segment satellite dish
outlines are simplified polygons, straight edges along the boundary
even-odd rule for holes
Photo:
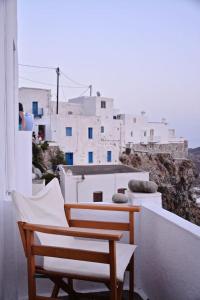
[[[96,93],[99,98],[101,95],[99,91],[96,92],[98,93]]]

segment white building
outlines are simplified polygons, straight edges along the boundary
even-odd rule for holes
[[[86,166],[60,166],[60,175],[61,187],[66,203],[69,202],[112,202],[112,196],[116,193],[122,191],[128,190],[128,182],[132,179],[142,180],[149,181],[149,173],[145,172],[123,165],[96,165],[90,166]]]
[[[23,103],[25,111],[32,112],[35,117],[35,125],[34,132],[42,132],[46,140],[54,141],[58,144],[65,154],[65,158],[68,165],[105,164],[119,164],[119,156],[127,147],[131,148],[133,145],[164,144],[173,143],[184,144],[184,139],[177,139],[175,136],[175,130],[169,128],[165,118],[158,122],[149,122],[144,112],[137,116],[125,114],[119,114],[114,108],[113,99],[109,98],[95,96],[93,97],[80,97],[71,99],[67,102],[59,102],[59,115],[56,114],[56,102],[51,101],[50,90],[46,90],[30,88],[20,88],[20,101]]]
[[[51,123],[51,90],[47,89],[31,88],[26,88],[22,87],[20,88],[19,89],[19,101],[23,104],[24,112],[28,113],[33,114],[34,118],[34,130],[36,134],[41,133],[44,139],[47,140],[51,140],[51,130],[52,132]]]

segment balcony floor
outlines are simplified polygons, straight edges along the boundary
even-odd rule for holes
[[[109,292],[101,292],[97,293],[92,293],[78,294],[75,296],[68,296],[60,298],[60,299],[67,300],[110,300]],[[129,300],[129,298],[128,291],[123,291],[123,295],[122,300]],[[142,300],[142,299],[138,294],[134,293],[134,300]]]

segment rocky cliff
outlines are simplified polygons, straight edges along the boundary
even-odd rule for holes
[[[154,181],[159,185],[159,190],[162,194],[163,208],[164,208],[200,226],[200,209],[196,203],[196,199],[193,190],[194,183],[198,175],[195,169],[192,161],[188,159],[175,159],[169,154],[155,154],[135,152],[135,153],[126,154],[122,154],[120,158],[121,162],[124,164],[130,165],[136,168],[150,172],[150,180]]]

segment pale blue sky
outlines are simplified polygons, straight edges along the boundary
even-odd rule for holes
[[[151,121],[159,121],[162,117],[166,117],[172,127],[176,128],[178,136],[185,136],[189,141],[191,146],[200,146],[200,57],[200,1],[195,0],[79,0],[18,0],[18,31],[19,63],[53,66],[59,66],[68,75],[74,79],[94,87],[94,92],[99,91],[105,96],[115,98],[115,107],[126,113],[139,114],[141,110],[145,110]],[[55,71],[47,70],[33,70],[20,67],[20,76],[30,79],[55,84]],[[65,89],[59,93],[62,100],[81,95],[84,89]],[[45,87],[45,86],[33,83],[20,79],[20,85],[29,86]],[[62,84],[74,85],[62,78],[61,79]]]

